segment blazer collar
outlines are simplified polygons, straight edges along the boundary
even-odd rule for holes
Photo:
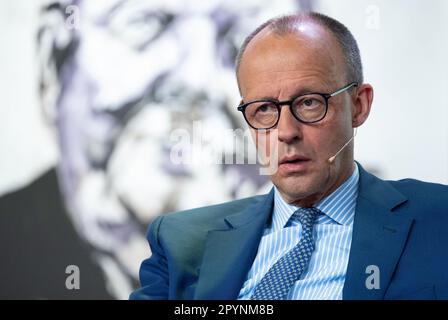
[[[199,272],[199,277],[194,297],[196,299],[219,299],[226,300],[236,299],[255,258],[262,235],[267,222],[270,217],[272,212],[274,192],[272,188],[269,194],[259,197],[254,204],[250,206],[245,210],[228,216],[224,219],[226,223],[227,227],[223,229],[208,231],[202,263]]]
[[[353,232],[350,253],[345,283],[343,290],[343,299],[382,299],[384,295],[405,245],[413,220],[399,213],[399,207],[408,199],[388,182],[381,180],[364,170],[358,162],[360,173],[359,189],[353,228]],[[373,269],[379,271],[379,289],[369,289],[367,285],[369,275],[371,275]]]

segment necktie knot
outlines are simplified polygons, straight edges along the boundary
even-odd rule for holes
[[[309,207],[311,208],[300,208],[296,211],[294,212],[293,217],[293,218],[297,220],[301,223],[303,227],[306,227],[311,228],[313,225],[317,216],[321,211],[318,209],[314,207]]]

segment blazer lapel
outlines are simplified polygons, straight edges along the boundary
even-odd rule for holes
[[[256,255],[259,243],[263,233],[266,224],[272,212],[273,200],[273,189],[262,200],[242,212],[225,217],[225,221],[229,228],[222,230],[213,230],[208,233],[206,241],[205,250],[201,267],[200,266],[199,277],[194,298],[197,299],[236,299]]]
[[[395,268],[406,242],[409,231],[412,225],[413,219],[401,216],[392,210],[407,201],[406,197],[395,189],[390,183],[383,181],[368,173],[358,164],[360,175],[359,188],[353,228],[353,232],[351,248],[345,283],[343,290],[343,299],[382,299],[388,286]],[[368,288],[366,281],[372,271],[368,270],[368,266],[378,267],[379,275],[379,289]]]

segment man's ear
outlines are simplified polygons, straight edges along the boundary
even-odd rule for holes
[[[356,88],[356,94],[353,99],[353,105],[352,126],[355,128],[361,126],[365,122],[369,115],[373,99],[373,87],[369,84],[363,84]]]

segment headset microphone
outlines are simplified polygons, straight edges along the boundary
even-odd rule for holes
[[[339,149],[339,151],[327,160],[329,164],[332,164],[337,156],[342,152],[349,143],[353,140],[356,135],[357,131],[357,128],[355,128],[353,136]]]

